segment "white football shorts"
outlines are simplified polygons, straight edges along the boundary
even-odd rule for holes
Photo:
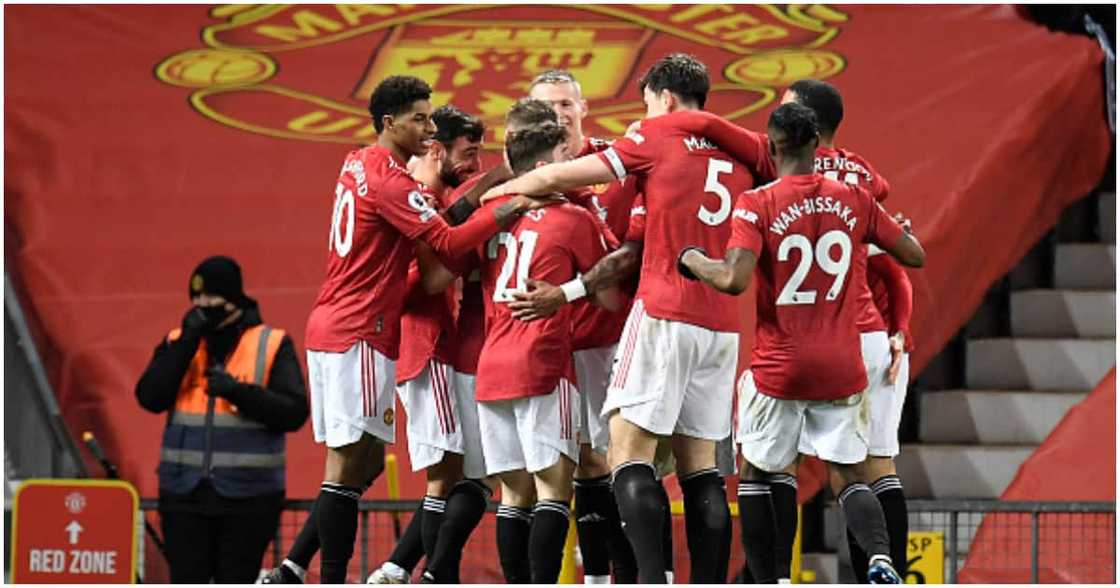
[[[738,351],[739,334],[711,330],[687,323],[656,318],[646,315],[643,302],[639,299],[633,305],[614,359],[611,378],[602,414],[607,419],[616,409],[624,419],[652,433],[663,436],[677,434],[714,441],[722,440],[731,434],[732,399]]]
[[[343,353],[307,350],[308,374],[312,423],[315,441],[333,448],[341,447],[358,441],[363,433],[369,433],[384,443],[391,444],[395,439],[395,363],[365,342],[360,340]]]
[[[739,404],[736,440],[745,459],[754,466],[770,473],[779,472],[793,462],[798,452],[799,441],[803,438],[813,454],[825,461],[842,464],[855,464],[863,461],[867,456],[868,412],[865,393],[861,392],[842,399],[827,401],[785,400],[763,394],[757,390],[750,369],[740,376],[738,388]]]
[[[479,479],[486,476],[479,426],[477,405],[474,394],[474,375],[458,373],[447,364],[431,359],[426,367],[414,378],[399,385],[397,391],[407,416],[407,436],[410,459],[413,470],[418,471],[437,464],[443,460],[446,451],[464,456],[464,475],[468,478]]]
[[[609,444],[609,429],[607,421],[601,414],[606,397],[611,368],[617,344],[605,347],[574,351],[573,357],[581,399],[580,443],[589,443],[594,450],[605,454]]]
[[[578,465],[579,461],[578,430],[581,398],[578,390],[565,379],[561,379],[555,390],[550,394],[526,398],[478,403],[479,422],[487,473],[491,475],[522,469],[535,473],[553,466],[563,454]]]

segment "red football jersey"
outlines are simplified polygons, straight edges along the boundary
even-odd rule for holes
[[[858,284],[866,285],[866,260],[867,250],[863,243],[874,243],[885,249],[894,246],[903,235],[902,230],[865,190],[813,174],[786,177],[740,195],[733,217],[733,236],[726,247],[747,249],[759,255],[755,276],[757,283],[757,328],[751,368],[759,392],[782,399],[823,400],[842,398],[863,390],[867,384],[856,320],[861,311]]]
[[[473,267],[464,274],[462,284],[462,292],[456,322],[454,343],[450,350],[454,369],[461,374],[477,374],[480,354],[485,340],[485,306],[483,300],[483,290],[481,282],[481,270],[475,257]]]
[[[592,186],[582,194],[582,198],[571,200],[586,207],[602,221],[609,231],[608,244],[612,250],[618,247],[617,239],[624,237],[628,230],[631,210],[637,194],[637,177],[631,176],[623,180]],[[617,343],[621,336],[632,301],[627,295],[619,310],[612,312],[586,301],[580,301],[575,304],[573,320],[573,349],[578,350],[604,347]],[[610,147],[611,142],[585,137],[583,148],[577,157],[599,152]]]
[[[816,151],[814,159],[814,169],[828,179],[851,185],[857,185],[865,189],[878,201],[884,201],[889,194],[889,183],[883,178],[859,155],[843,149],[832,147],[819,147]],[[857,321],[857,327],[861,333],[867,333],[887,330],[886,318],[876,307],[870,287],[860,287],[859,302],[863,309]],[[857,261],[864,264],[864,273],[867,274],[866,267],[867,257],[863,256]]]
[[[904,334],[906,352],[912,352],[914,347],[909,328],[913,307],[913,287],[908,275],[900,263],[887,253],[871,251],[868,260],[868,281],[876,308],[888,325],[889,334],[900,332]]]
[[[401,330],[402,334],[399,357],[396,368],[396,382],[400,384],[416,377],[427,368],[429,360],[434,358],[442,363],[450,363],[453,357],[448,351],[449,345],[455,338],[455,323],[452,311],[454,288],[435,294],[428,294],[423,290],[418,265],[414,260],[409,267],[407,295],[401,320]]]
[[[619,139],[608,149],[597,154],[621,181],[632,174],[639,177],[639,188],[644,198],[645,212],[643,256],[637,296],[642,300],[649,315],[663,319],[685,322],[720,332],[739,332],[740,316],[735,297],[720,293],[698,282],[685,279],[675,270],[679,253],[688,246],[703,247],[712,257],[723,257],[730,229],[733,196],[752,186],[753,178],[746,168],[706,139],[680,130],[670,124],[659,124]]]
[[[413,240],[426,241],[441,257],[454,258],[462,255],[496,232],[498,227],[493,214],[475,215],[464,225],[452,229],[429,203],[427,190],[407,173],[404,163],[384,147],[373,145],[348,153],[335,190],[334,212],[330,227],[326,276],[308,320],[305,345],[309,350],[342,352],[361,339],[392,360],[398,357],[401,314],[405,297],[408,264],[414,257]]]
[[[608,250],[593,214],[581,207],[568,202],[526,213],[510,229],[495,236],[480,250],[483,297],[486,308],[486,338],[479,360],[475,395],[480,402],[530,397],[552,393],[562,376],[575,384],[574,370],[571,359],[571,305],[563,305],[558,312],[541,320],[526,322],[513,318],[508,306],[514,291],[524,290],[527,278],[561,284],[590,269]],[[483,208],[484,212],[505,199],[497,199]]]

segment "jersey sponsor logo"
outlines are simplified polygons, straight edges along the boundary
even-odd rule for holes
[[[453,103],[482,117],[487,125],[485,148],[498,151],[504,134],[504,114],[538,72],[551,68],[569,69],[580,79],[584,95],[594,108],[583,124],[586,133],[618,137],[646,112],[644,104],[629,91],[643,71],[637,66],[643,52],[660,37],[669,37],[675,50],[693,53],[709,64],[730,63],[721,70],[713,69],[708,109],[733,121],[774,103],[791,80],[806,77],[825,79],[843,71],[846,60],[826,47],[849,21],[844,12],[824,5],[694,5],[682,4],[534,6],[529,14],[521,6],[400,4],[220,5],[209,10],[209,21],[198,31],[202,44],[165,57],[153,69],[161,82],[188,90],[189,107],[215,123],[272,138],[367,145],[376,139],[366,108],[371,90],[386,76],[407,71],[432,85],[434,105]],[[339,88],[328,94],[322,88]]]

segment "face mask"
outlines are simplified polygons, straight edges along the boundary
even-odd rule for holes
[[[221,306],[199,307],[201,311],[207,320],[207,325],[212,329],[216,327],[230,315],[222,304]]]

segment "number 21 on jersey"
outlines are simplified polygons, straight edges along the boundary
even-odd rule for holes
[[[518,238],[507,232],[501,232],[491,238],[487,245],[487,257],[491,260],[497,260],[499,252],[499,247],[505,248],[506,254],[494,289],[493,300],[499,303],[511,302],[515,291],[525,291],[530,265],[537,241],[538,233],[530,230],[522,230]],[[511,284],[511,279],[516,274],[515,283]]]

